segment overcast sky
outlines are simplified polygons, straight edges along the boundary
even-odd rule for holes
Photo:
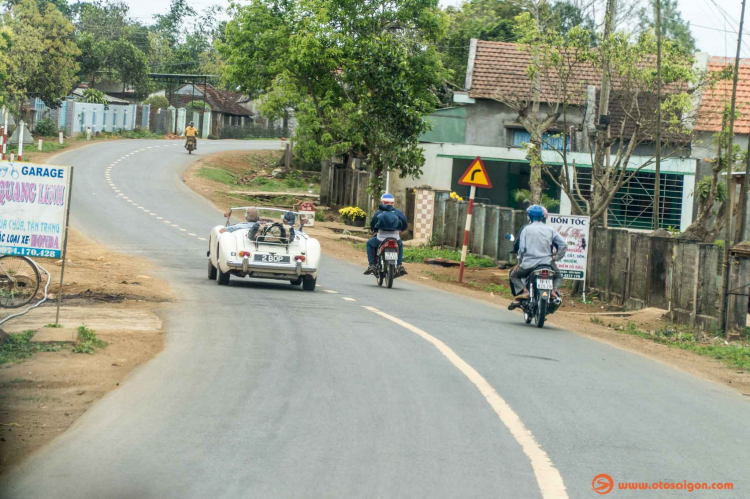
[[[696,39],[698,48],[702,51],[708,52],[712,55],[733,57],[736,49],[737,30],[741,7],[741,0],[678,0],[679,5],[684,19],[691,23],[693,35]],[[130,6],[132,16],[144,22],[148,22],[153,14],[164,12],[168,9],[169,0],[126,0]],[[191,0],[190,4],[198,11],[214,4],[227,5],[228,2],[220,0]],[[742,53],[743,57],[750,57],[750,26],[746,25]],[[464,0],[441,0],[441,5],[459,5]],[[750,24],[750,12],[747,17]],[[603,5],[605,0],[600,0]]]

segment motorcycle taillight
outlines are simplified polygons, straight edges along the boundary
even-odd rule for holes
[[[547,278],[549,277],[549,272],[546,270],[542,270],[541,275],[541,277],[546,279]]]
[[[388,240],[383,243],[383,248],[392,248],[397,249],[398,247],[398,243],[395,241],[397,240]]]

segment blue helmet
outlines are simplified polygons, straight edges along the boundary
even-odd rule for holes
[[[390,205],[394,205],[395,203],[395,199],[393,195],[389,193],[386,193],[382,195],[380,200],[382,204]]]
[[[527,214],[529,218],[532,222],[537,221],[543,221],[546,217],[546,210],[542,206],[538,205],[531,205],[527,210]]]

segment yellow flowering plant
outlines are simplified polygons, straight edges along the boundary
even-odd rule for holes
[[[353,206],[350,206],[339,209],[339,213],[342,221],[348,219],[353,221],[358,220],[364,220],[366,217],[366,212],[358,207]]]
[[[456,192],[451,192],[450,195],[450,199],[457,201],[463,201],[463,198],[459,196]]]

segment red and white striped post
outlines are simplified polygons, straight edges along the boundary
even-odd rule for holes
[[[476,190],[476,186],[472,185],[470,189],[470,193],[464,236],[459,273],[458,282],[462,284],[466,258],[468,252],[468,248],[474,201]]]
[[[476,157],[459,180],[459,185],[471,186],[466,221],[459,273],[458,282],[462,283],[466,258],[468,252],[468,248],[472,218],[474,201],[477,187],[487,188],[491,188],[492,185],[485,167],[480,157]]]

